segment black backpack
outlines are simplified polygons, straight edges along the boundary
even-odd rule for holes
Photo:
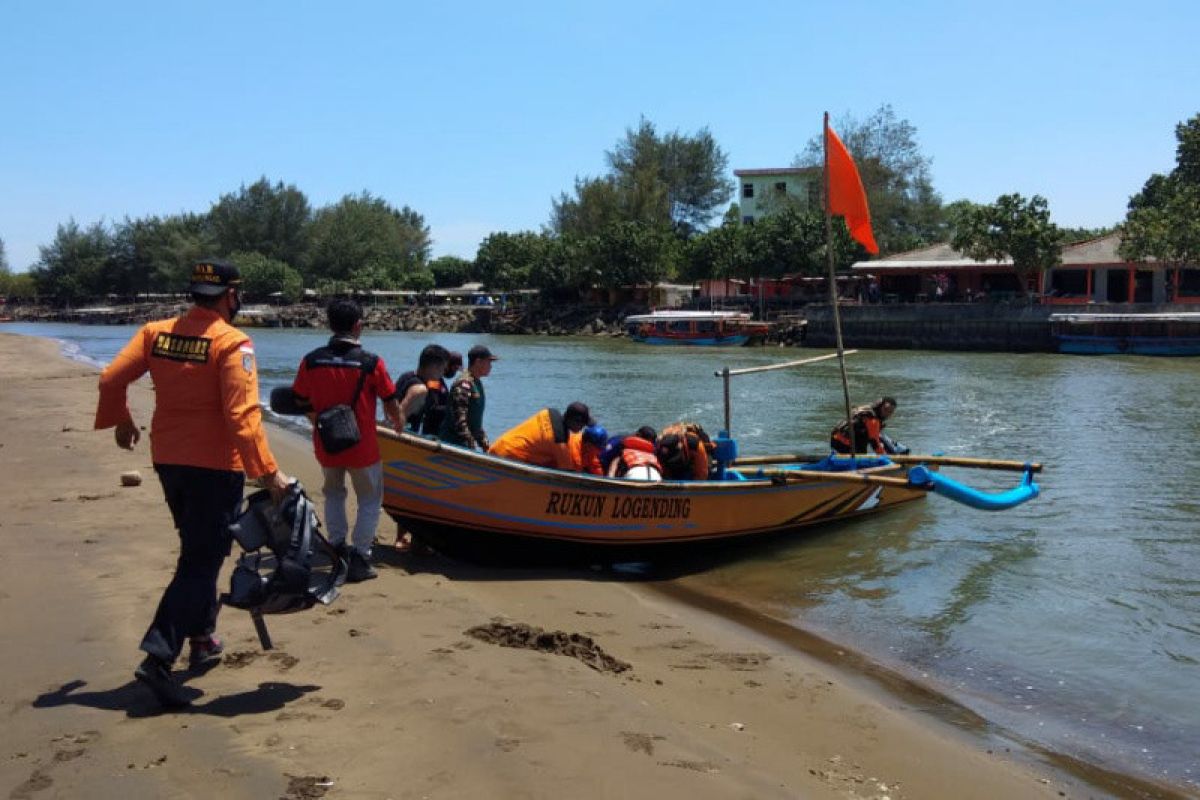
[[[230,527],[231,533],[245,551],[239,559],[231,577],[230,591],[220,596],[223,604],[252,612],[258,626],[262,614],[282,614],[303,611],[319,603],[326,605],[338,597],[338,586],[343,583],[349,566],[341,552],[324,537],[313,505],[298,482],[293,482],[280,506],[276,508],[266,490],[253,493],[246,500],[245,509]],[[325,564],[318,564],[318,556],[324,556]],[[269,649],[269,638],[264,641],[264,648]],[[260,638],[265,634],[265,628],[260,628]]]

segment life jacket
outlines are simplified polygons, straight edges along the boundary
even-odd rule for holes
[[[710,440],[702,427],[695,423],[677,423],[664,429],[657,442],[656,452],[665,476],[673,480],[704,480],[708,478],[709,472]]]
[[[442,422],[445,416],[449,397],[449,388],[444,379],[439,377],[426,382],[427,392],[421,425],[421,433],[431,435],[437,435],[441,428]]]
[[[853,410],[854,437],[857,442],[859,453],[866,453],[868,444],[878,454],[883,455],[886,450],[880,438],[885,423],[877,416],[873,406],[859,406]],[[849,423],[843,419],[831,432],[831,448],[837,452],[848,454],[852,452],[853,445],[851,441]]]
[[[421,410],[406,417],[406,425],[410,432],[435,435],[439,432],[444,417],[448,399],[449,389],[440,377],[423,382],[416,371],[407,371],[398,377],[396,382],[397,398],[402,399],[410,388],[423,383],[428,390]]]
[[[277,509],[266,490],[258,491],[247,497],[245,508],[230,527],[230,533],[244,550],[231,576],[230,591],[221,596],[222,604],[249,611],[255,615],[292,613],[308,609],[318,603],[328,605],[338,596],[337,586],[344,581],[348,566],[341,554],[322,534],[314,506],[298,482],[294,482]],[[330,565],[327,572],[318,571],[313,558],[319,554],[324,555]]]
[[[646,466],[652,467],[661,474],[662,468],[656,453],[655,445],[639,436],[631,435],[623,438],[622,448],[617,461],[616,477],[624,477],[633,467]]]

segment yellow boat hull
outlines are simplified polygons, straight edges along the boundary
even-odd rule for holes
[[[447,552],[521,558],[536,551],[563,553],[582,550],[610,557],[636,557],[666,548],[728,542],[749,537],[781,534],[881,510],[924,497],[925,491],[900,486],[834,481],[774,482],[768,478],[739,481],[666,481],[654,483],[563,472],[490,456],[422,437],[381,429],[378,435],[384,469],[384,508],[401,526]],[[858,471],[870,475],[903,478],[906,468],[898,464]]]

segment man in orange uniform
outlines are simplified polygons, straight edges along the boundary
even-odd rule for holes
[[[260,479],[278,503],[290,481],[277,467],[262,427],[254,351],[250,339],[230,324],[240,307],[240,274],[233,264],[212,260],[195,263],[189,288],[195,305],[181,317],[144,324],[101,374],[95,429],[115,428],[115,441],[121,448],[132,449],[141,436],[127,405],[127,386],[149,371],[155,390],[155,408],[151,424],[151,455],[180,539],[180,552],[175,571],[140,646],[147,654],[134,676],[150,688],[162,706],[179,707],[190,703],[170,671],[186,640],[190,642],[190,662],[195,666],[218,657],[223,647],[214,634],[218,610],[217,577],[233,541],[227,528],[239,511],[245,478]]]
[[[890,452],[882,435],[883,428],[896,409],[897,403],[893,397],[886,396],[872,404],[858,407],[852,411],[854,442],[851,443],[850,426],[845,419],[832,430],[830,444],[833,450],[841,454],[850,454],[854,452],[866,454],[868,444],[878,456]]]
[[[578,448],[573,448],[571,442],[572,435],[578,435],[588,424],[594,424],[587,406],[580,402],[572,402],[563,413],[553,409],[543,409],[515,427],[502,434],[488,450],[490,454],[540,466],[579,472],[583,467]]]

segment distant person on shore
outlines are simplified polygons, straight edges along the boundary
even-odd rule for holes
[[[377,400],[382,401],[385,415],[398,431],[403,425],[396,389],[382,358],[364,349],[359,342],[363,326],[361,306],[351,299],[335,299],[327,307],[328,325],[333,334],[327,344],[308,353],[301,362],[293,387],[298,401],[311,406],[313,420],[324,411],[343,404],[351,407],[359,433],[359,441],[345,449],[329,452],[315,423],[312,438],[316,457],[323,471],[324,519],[330,542],[342,549],[349,542],[347,582],[361,582],[378,576],[369,562],[382,507],[383,477],[381,457],[376,434]],[[348,529],[346,479],[348,475],[355,494],[357,509],[353,532]]]
[[[498,359],[486,346],[476,345],[468,351],[466,371],[451,387],[448,407],[439,432],[439,437],[442,441],[470,449],[477,449],[486,452],[491,445],[482,424],[486,401],[482,379],[490,375],[493,362]]]
[[[189,664],[195,667],[219,659],[224,646],[214,634],[219,610],[216,579],[233,542],[229,527],[239,513],[245,478],[257,479],[279,503],[291,481],[278,468],[262,425],[254,350],[250,338],[230,324],[241,307],[240,273],[232,263],[208,259],[194,264],[189,289],[194,304],[182,317],[145,323],[101,374],[95,429],[115,428],[116,445],[131,450],[141,437],[127,404],[127,387],[148,371],[154,385],[155,407],[151,423],[151,457],[179,536],[180,556],[140,647],[147,655],[135,671],[135,677],[149,688],[163,707],[178,708],[191,703],[171,672],[186,640],[189,645]]]
[[[488,450],[489,454],[539,466],[571,471],[583,471],[581,434],[584,428],[594,423],[587,405],[581,402],[571,402],[563,412],[548,408],[542,409],[526,420],[502,434]],[[576,442],[572,442],[573,437],[580,437]]]
[[[887,421],[893,414],[898,406],[894,397],[886,396],[872,404],[858,407],[852,413],[854,440],[852,445],[850,433],[850,424],[844,419],[831,431],[830,446],[835,452],[843,454],[859,453],[865,454],[869,445],[877,455],[884,455],[889,451],[885,443],[886,438],[882,433]]]
[[[397,395],[400,399],[400,416],[405,422],[409,432],[436,436],[440,430],[448,402],[449,390],[444,377],[450,356],[446,349],[436,344],[430,344],[421,350],[416,371],[405,372],[396,379]]]

